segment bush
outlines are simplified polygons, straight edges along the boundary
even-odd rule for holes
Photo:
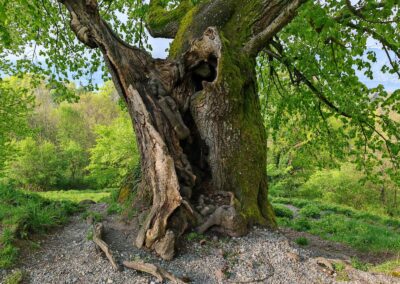
[[[304,237],[300,237],[295,240],[295,241],[298,245],[303,246],[307,246],[309,243],[308,239]]]
[[[319,218],[320,216],[320,210],[316,205],[310,204],[302,208],[301,209],[299,212],[302,216],[310,218]]]
[[[40,189],[49,189],[58,185],[62,182],[62,174],[63,172],[62,161],[58,156],[56,147],[52,142],[47,141],[40,143],[30,137],[16,143],[17,152],[12,160],[7,162],[6,175],[11,182],[19,186],[35,190]]]
[[[286,227],[290,227],[292,223],[292,220],[286,217],[277,217],[277,222],[279,226]]]
[[[352,258],[351,261],[351,265],[356,269],[364,271],[368,271],[370,266],[370,265],[361,261],[357,258]]]
[[[301,218],[296,219],[293,224],[292,226],[295,230],[300,231],[307,231],[311,229],[311,225],[308,219],[303,217],[299,217]]]
[[[349,206],[358,209],[363,209],[368,210],[380,203],[379,196],[379,191],[371,184],[364,185],[360,182],[365,176],[360,171],[356,170],[354,165],[347,163],[342,165],[340,169],[323,170],[315,172],[303,186],[299,189],[298,194],[300,197],[308,199],[322,199],[327,202]]]
[[[293,218],[293,213],[289,208],[282,204],[273,204],[273,208],[276,216],[279,217],[285,217],[291,219]]]

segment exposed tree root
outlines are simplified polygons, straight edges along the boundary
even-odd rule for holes
[[[124,261],[123,264],[126,267],[132,269],[150,274],[157,278],[157,280],[161,282],[166,279],[170,280],[174,283],[182,284],[187,282],[185,282],[171,273],[158,266],[154,264],[147,263],[135,261],[134,262]]]
[[[125,267],[150,274],[157,278],[160,282],[167,279],[175,283],[181,284],[186,282],[180,279],[171,273],[160,267],[154,264],[136,261],[124,261],[123,264]],[[103,238],[104,226],[102,223],[97,223],[93,225],[93,240],[96,245],[103,251],[110,262],[113,268],[117,271],[121,271],[122,267],[118,264],[113,255],[108,245],[104,242]]]
[[[113,268],[117,271],[121,271],[121,267],[117,264],[113,255],[107,244],[104,242],[102,238],[104,229],[104,225],[102,223],[98,223],[93,226],[93,240],[104,253],[110,262]]]
[[[215,210],[210,208],[215,208],[214,204],[206,206],[204,202],[204,196],[200,196],[199,201],[199,205],[204,209],[201,211],[202,215],[209,215],[207,218],[196,230],[200,233],[204,233],[213,226],[217,226],[218,230],[233,237],[241,236],[247,233],[247,226],[245,221],[241,215],[236,211],[234,204],[235,195],[231,192],[217,191],[213,197],[215,200],[217,195],[222,197],[229,198],[228,205],[224,205],[218,206]],[[211,210],[204,210],[209,209]]]

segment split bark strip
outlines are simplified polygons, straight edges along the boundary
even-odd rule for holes
[[[93,240],[105,254],[114,269],[114,270],[119,271],[121,270],[120,266],[116,262],[111,250],[110,250],[108,245],[104,242],[102,238],[104,227],[103,223],[98,223],[93,226]]]
[[[158,281],[161,282],[166,279],[167,279],[174,283],[181,284],[187,283],[175,276],[171,273],[154,264],[147,263],[135,261],[134,262],[124,261],[123,264],[126,267],[132,269],[150,274],[157,278]]]

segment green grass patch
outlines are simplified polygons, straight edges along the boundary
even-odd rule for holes
[[[357,258],[352,258],[351,260],[351,264],[353,268],[363,271],[368,271],[370,267],[371,266],[367,263],[365,263],[361,261]]]
[[[103,190],[72,190],[60,191],[56,191],[36,192],[40,196],[51,200],[64,201],[69,201],[73,202],[78,203],[84,200],[92,200],[96,202],[102,201],[110,196],[112,189],[105,189]]]
[[[190,232],[190,233],[186,235],[187,240],[192,241],[198,241],[205,238],[206,237],[202,234],[195,232]]]
[[[85,211],[81,216],[82,219],[85,220],[89,218],[90,218],[94,221],[92,222],[99,222],[103,221],[104,217],[104,215],[98,212],[87,210],[89,211]]]
[[[17,269],[10,274],[5,277],[4,282],[6,284],[18,284],[22,283],[24,276],[23,272],[21,270]]]
[[[279,217],[285,217],[291,219],[293,218],[293,212],[283,204],[273,204],[273,208],[276,216]]]
[[[16,190],[6,187],[0,185],[0,268],[4,268],[12,266],[16,261],[19,253],[19,249],[16,245],[17,240],[29,239],[32,234],[38,234],[47,232],[51,228],[61,225],[67,222],[69,216],[73,213],[79,210],[79,206],[71,202],[65,201],[54,201],[46,199],[34,193],[26,193],[22,191]]]
[[[373,272],[382,273],[383,273],[397,277],[400,277],[400,257],[396,258],[398,259],[388,261],[378,265],[370,268],[369,271]]]
[[[320,216],[320,212],[321,210],[316,205],[312,204],[308,204],[299,211],[300,215],[305,216],[303,217],[314,218],[319,218]]]
[[[309,243],[308,239],[304,237],[300,237],[295,240],[295,241],[298,245],[303,246],[307,246]]]
[[[299,208],[300,217],[293,219],[278,216],[277,220],[280,226],[289,227],[299,231],[307,232],[321,237],[324,239],[343,243],[362,251],[383,252],[400,252],[400,230],[398,224],[400,224],[400,220],[383,216],[375,215],[367,212],[359,211],[343,206],[299,199],[277,198],[272,198],[273,202],[278,202],[282,204],[290,204]]]
[[[363,211],[354,209],[350,207],[336,204],[326,203],[316,200],[310,200],[295,198],[275,197],[271,197],[271,201],[274,203],[289,204],[301,209],[305,207],[316,207],[321,213],[328,214],[338,214],[343,215],[349,217],[353,219],[361,220],[367,223],[379,225],[383,225],[391,227],[396,230],[400,230],[400,218],[395,218],[383,215],[379,215],[368,212]]]

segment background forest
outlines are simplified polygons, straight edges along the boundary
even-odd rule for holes
[[[118,187],[122,179],[132,170],[139,160],[130,119],[123,108],[118,102],[118,97],[111,83],[107,83],[97,92],[86,92],[71,85],[69,90],[76,95],[75,99],[68,102],[57,102],[51,91],[43,84],[38,85],[33,91],[29,89],[30,78],[20,79],[12,78],[3,82],[8,89],[19,90],[20,100],[26,103],[23,107],[23,113],[12,114],[19,118],[14,125],[10,125],[9,137],[1,137],[8,142],[3,149],[6,153],[2,168],[2,181],[19,188],[34,191],[44,191],[62,189],[96,189],[108,187]]]

